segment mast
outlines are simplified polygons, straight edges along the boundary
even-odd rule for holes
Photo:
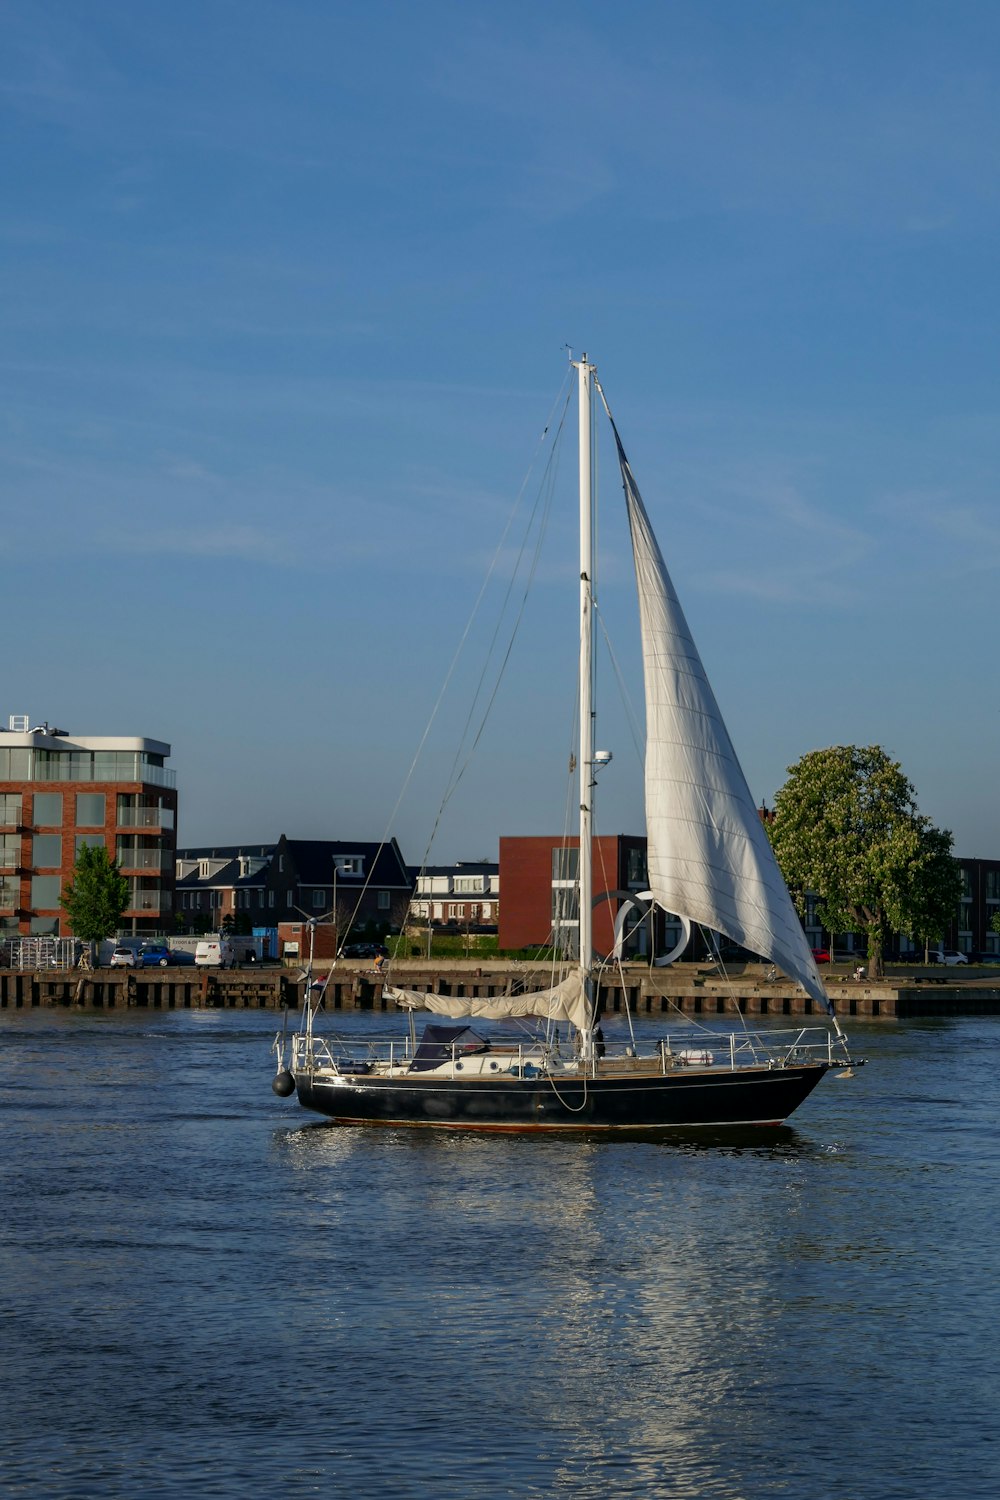
[[[585,352],[578,363],[579,449],[580,568],[579,754],[578,760],[580,781],[578,929],[580,963],[585,975],[589,975],[593,957],[592,802],[594,788],[593,761],[593,627],[592,602],[594,507],[592,464],[592,422],[594,366],[589,363]],[[592,1040],[588,1032],[582,1038],[584,1059],[590,1059]],[[588,977],[586,982],[589,996],[591,983]]]

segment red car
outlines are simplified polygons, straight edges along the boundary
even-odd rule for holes
[[[830,951],[824,948],[815,948],[811,950],[814,961],[818,964],[830,962]]]

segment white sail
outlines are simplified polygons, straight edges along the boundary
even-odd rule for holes
[[[646,750],[645,773],[649,885],[659,906],[720,933],[770,960],[830,1010],[829,1000],[702,665],[616,430],[615,434],[627,501],[639,597],[646,701]]]
[[[575,970],[558,985],[548,990],[518,995],[504,995],[491,998],[448,996],[386,986],[383,993],[398,1005],[408,1009],[420,1009],[454,1018],[475,1018],[497,1020],[516,1018],[543,1017],[572,1024],[581,1033],[588,1035],[593,1023],[591,1008],[585,992],[583,972]]]

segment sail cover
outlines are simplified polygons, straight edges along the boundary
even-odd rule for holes
[[[586,993],[582,971],[577,970],[567,976],[559,985],[544,991],[515,995],[504,995],[491,998],[448,996],[386,986],[383,993],[398,1005],[408,1009],[423,1009],[439,1015],[499,1020],[515,1018],[541,1017],[570,1023],[580,1031],[588,1031],[593,1023],[592,1009]]]
[[[721,933],[755,953],[770,959],[832,1013],[830,1003],[686,622],[619,437],[615,432],[631,530],[639,599],[646,701],[646,750],[645,773],[649,885],[658,904],[666,910]]]

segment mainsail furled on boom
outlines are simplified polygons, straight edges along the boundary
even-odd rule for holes
[[[593,1024],[592,1008],[586,994],[582,971],[574,970],[558,985],[547,990],[517,995],[504,995],[488,998],[449,996],[386,986],[383,994],[405,1009],[419,1009],[454,1018],[504,1019],[538,1017],[571,1023],[579,1032],[589,1032]]]
[[[657,903],[665,910],[721,933],[755,953],[770,959],[832,1013],[830,1003],[679,603],[616,428],[615,437],[626,497],[638,588],[646,703],[645,785],[649,884]]]

